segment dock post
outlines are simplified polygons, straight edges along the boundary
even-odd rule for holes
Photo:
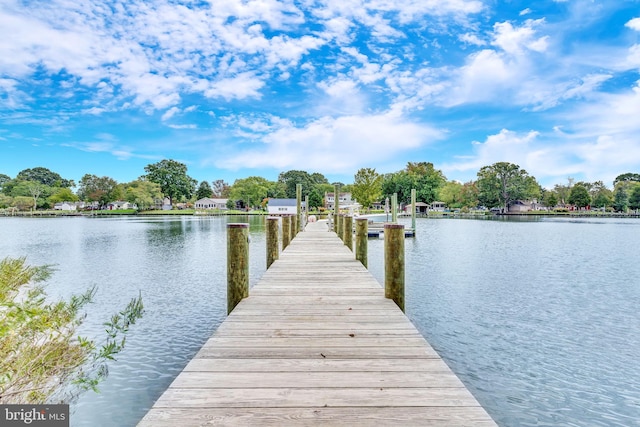
[[[274,261],[278,259],[279,253],[279,247],[278,236],[279,230],[278,217],[267,217],[267,234],[266,243],[267,247],[266,260],[266,264],[267,270]]]
[[[289,244],[291,240],[291,218],[289,215],[285,215],[283,216],[282,217],[282,250],[284,251],[285,249]]]
[[[394,193],[392,196],[392,223],[397,223],[397,217],[398,213],[397,211],[398,207],[397,202],[397,193]]]
[[[404,225],[398,224],[385,224],[384,229],[385,285],[385,297],[393,300],[404,313],[405,309],[404,293],[405,279]]]
[[[242,299],[249,296],[249,224],[245,223],[231,223],[227,225],[227,314],[229,314]]]
[[[368,266],[368,218],[356,218],[356,234],[355,251],[356,259],[360,261],[366,269]]]
[[[353,252],[353,216],[348,215],[344,217],[343,240],[345,245]]]
[[[309,204],[308,195],[306,195],[304,199],[304,213],[302,214],[303,222],[302,220],[301,230],[304,231],[308,222],[309,212]]]
[[[344,214],[338,214],[338,232],[337,232],[340,239],[344,242]]]
[[[300,231],[302,227],[302,211],[301,207],[302,197],[302,184],[296,184],[296,208],[297,206],[296,214],[297,218],[296,222],[295,235],[297,235]]]
[[[336,184],[334,186],[334,230],[340,237],[339,218],[339,195],[340,185]]]
[[[415,237],[416,231],[416,189],[411,189],[411,202],[412,216],[411,214],[412,222],[412,229]]]
[[[291,227],[290,231],[291,235],[291,240],[293,240],[297,234],[298,232],[298,216],[296,215],[292,215],[290,216],[291,220]]]

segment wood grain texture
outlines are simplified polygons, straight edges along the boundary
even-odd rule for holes
[[[293,239],[250,292],[250,296],[240,302],[140,422],[138,426],[279,426],[288,425],[311,426],[343,425],[356,426],[496,426],[491,418],[416,329],[392,300],[384,298],[384,290],[336,235],[328,231],[325,222],[311,223]]]

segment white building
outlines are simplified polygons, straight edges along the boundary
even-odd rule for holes
[[[228,199],[212,198],[203,198],[195,202],[195,208],[198,209],[226,210],[227,210],[227,203]]]

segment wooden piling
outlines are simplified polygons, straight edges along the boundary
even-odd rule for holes
[[[231,223],[227,225],[227,313],[229,314],[242,299],[249,296],[249,224],[243,223]]]
[[[394,193],[392,196],[392,223],[397,223],[398,207],[397,197],[397,193]]]
[[[291,240],[291,216],[285,214],[282,218],[282,250],[284,251],[289,244]]]
[[[392,299],[404,313],[405,308],[404,293],[405,276],[404,231],[404,225],[398,224],[385,224],[384,229],[385,284],[385,297]]]
[[[291,241],[297,235],[298,231],[298,216],[296,215],[292,215],[290,216],[291,220],[291,227],[290,231],[291,235]]]
[[[295,235],[296,235],[300,232],[302,223],[302,211],[301,207],[302,197],[302,184],[296,184],[296,208],[297,206],[296,215],[297,216],[296,220]]]
[[[279,244],[278,240],[279,228],[279,217],[267,217],[267,231],[266,244],[267,248],[266,253],[266,264],[267,270],[274,261],[278,259],[279,253]]]
[[[340,235],[340,230],[339,225],[340,227],[339,218],[339,195],[340,185],[336,184],[335,186],[334,184],[334,230],[339,237]]]
[[[415,236],[416,230],[416,189],[411,189],[411,209],[412,229]]]
[[[353,252],[353,218],[350,214],[344,217],[343,238],[344,244]]]
[[[360,261],[366,269],[368,266],[368,218],[356,218],[356,230],[355,253],[356,259]]]

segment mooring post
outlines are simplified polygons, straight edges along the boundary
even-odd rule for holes
[[[334,186],[334,230],[339,237],[340,235],[340,230],[339,225],[340,227],[339,218],[339,195],[340,185],[336,184]]]
[[[366,269],[368,266],[368,218],[356,218],[356,230],[355,253],[356,259],[360,261]]]
[[[279,246],[278,242],[279,226],[279,217],[267,217],[267,236],[266,243],[267,247],[266,260],[266,264],[267,270],[274,261],[278,259],[279,255]]]
[[[304,207],[302,216],[303,220],[301,227],[302,231],[305,231],[306,226],[308,222],[309,214],[309,204],[308,195],[306,195],[304,199]]]
[[[394,193],[392,196],[392,223],[397,223],[397,217],[398,211],[397,213],[398,208],[397,201],[397,193]]]
[[[411,206],[412,214],[411,212],[412,224],[412,229],[415,236],[416,230],[416,189],[411,189]]]
[[[249,296],[249,224],[243,223],[231,223],[227,225],[227,313],[229,314],[242,299]]]
[[[344,219],[344,231],[343,229],[344,237],[344,244],[353,252],[353,216],[347,215]]]
[[[295,235],[297,235],[300,231],[302,227],[302,211],[301,207],[302,197],[302,184],[296,184],[296,208],[297,206],[296,214],[297,218],[296,222]]]
[[[298,232],[298,216],[296,215],[292,215],[290,216],[291,220],[291,229],[290,231],[291,235],[291,239],[292,241],[294,237],[295,238]]]
[[[385,224],[384,229],[385,287],[385,297],[394,300],[400,309],[404,312],[405,308],[405,297],[404,293],[405,277],[404,231],[404,225],[398,224]]]
[[[337,232],[340,239],[344,242],[344,216],[346,215],[342,214],[339,214],[338,217],[338,230]]]
[[[291,216],[287,215],[283,215],[285,216],[282,216],[282,250],[284,251],[285,249],[289,244],[291,240]]]

